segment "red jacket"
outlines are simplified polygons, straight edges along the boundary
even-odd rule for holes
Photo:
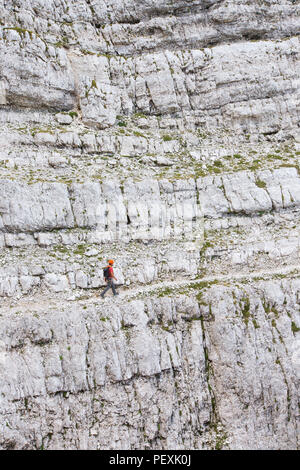
[[[108,266],[108,278],[113,278],[114,276],[114,272],[112,266]]]

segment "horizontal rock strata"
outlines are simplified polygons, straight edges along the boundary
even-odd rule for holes
[[[299,285],[300,143],[299,120],[299,2],[291,0],[171,0],[63,0],[1,0],[0,5],[0,449],[299,449]],[[108,258],[114,259],[119,298],[98,298],[104,283],[102,272]]]

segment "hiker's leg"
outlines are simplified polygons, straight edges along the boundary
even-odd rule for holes
[[[110,289],[111,286],[109,281],[108,280],[107,285],[106,287],[100,295],[103,296],[104,296],[106,292]]]
[[[118,295],[118,294],[116,290],[114,280],[111,280],[111,284],[112,290],[114,295]]]

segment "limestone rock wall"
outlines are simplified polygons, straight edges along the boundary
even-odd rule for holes
[[[83,123],[90,127],[106,128],[115,124],[117,115],[128,115],[137,112],[147,114],[163,115],[178,113],[193,114],[191,119],[211,130],[219,126],[226,128],[233,126],[238,132],[257,132],[272,133],[297,125],[299,102],[298,88],[299,64],[299,38],[275,42],[265,41],[215,46],[204,50],[196,49],[154,52],[131,57],[108,57],[100,53],[66,52],[63,48],[50,46],[33,33],[3,26],[1,39],[4,46],[1,58],[2,63],[0,76],[3,100],[7,105],[40,109],[44,107],[59,111],[68,111],[79,106],[82,114]],[[36,58],[33,69],[31,60],[32,53]]]
[[[131,2],[126,6],[121,2],[109,4],[105,2],[73,2],[54,2],[2,2],[3,17],[0,35],[2,45],[0,77],[3,104],[40,109],[71,110],[79,105],[85,125],[106,128],[115,123],[117,115],[137,112],[159,115],[182,112],[192,114],[194,119],[210,128],[220,126],[236,128],[240,132],[276,132],[297,124],[299,103],[298,85],[299,67],[299,53],[297,4],[289,1],[267,2],[263,6],[260,1],[248,2],[182,2],[178,5],[153,2]],[[236,39],[245,41],[236,44]]]
[[[29,0],[0,0],[0,449],[299,449],[299,331],[300,215],[299,48],[299,0],[164,0]],[[102,269],[109,257],[114,259],[120,297],[99,299],[99,291],[103,286]]]
[[[299,342],[294,327],[299,311],[299,279],[288,282],[282,281],[260,282],[250,287],[239,285],[228,287],[215,285],[209,288],[193,286],[197,297],[176,294],[172,298],[154,298],[110,305],[110,312],[98,303],[86,301],[70,308],[67,303],[57,306],[58,310],[32,305],[33,317],[30,311],[22,315],[14,308],[10,315],[10,321],[1,317],[1,405],[5,418],[1,423],[1,445],[7,448],[87,449],[104,448],[128,449],[147,448],[151,449],[210,448],[295,449],[299,438],[297,391],[299,387]]]
[[[202,218],[220,218],[230,215],[247,215],[265,213],[274,211],[297,209],[300,203],[300,180],[296,166],[271,171],[243,172],[221,176],[209,176],[201,179],[172,182],[162,180],[158,182],[154,180],[137,182],[127,180],[121,185],[113,181],[79,184],[73,183],[70,187],[57,183],[40,183],[29,185],[2,180],[0,191],[0,225],[3,246],[18,246],[16,234],[24,234],[24,244],[51,244],[59,241],[59,237],[51,233],[55,230],[78,229],[89,229],[88,236],[94,238],[94,242],[103,243],[109,240],[165,240],[177,237],[187,239],[196,233],[200,235]],[[49,233],[49,243],[43,237],[44,233]]]

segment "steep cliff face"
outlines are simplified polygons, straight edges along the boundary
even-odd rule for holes
[[[142,294],[138,300],[121,299],[104,306],[96,298],[86,298],[74,302],[38,297],[31,301],[26,300],[4,310],[1,318],[2,344],[2,411],[4,415],[2,445],[6,448],[62,448],[151,449],[212,448],[253,449],[274,448],[289,449],[297,447],[298,433],[299,339],[295,338],[300,288],[299,278],[287,280],[256,281],[255,285],[240,284],[231,280],[227,285],[196,283],[169,289],[170,297]]]
[[[298,449],[299,441],[300,321],[299,246],[300,185],[299,168],[300,142],[299,119],[299,2],[287,0],[267,1],[208,1],[10,0],[0,0],[0,329],[0,449],[169,449]],[[103,285],[102,270],[107,258],[114,258],[121,296],[103,300],[97,296]]]

